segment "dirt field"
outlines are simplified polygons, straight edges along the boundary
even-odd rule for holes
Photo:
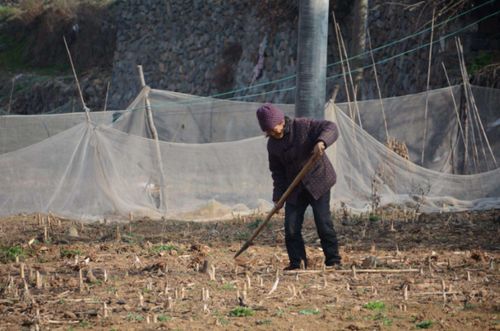
[[[44,216],[40,220],[37,215],[19,216],[0,219],[0,330],[80,330],[85,329],[110,330],[193,330],[227,329],[232,330],[415,330],[422,329],[445,330],[500,330],[500,210],[476,214],[443,214],[421,215],[420,220],[387,222],[372,218],[336,221],[344,264],[342,270],[322,270],[322,256],[312,220],[307,220],[304,231],[311,268],[306,271],[285,273],[281,270],[287,265],[281,218],[274,219],[252,246],[236,262],[232,257],[259,224],[257,219],[242,219],[229,222],[195,223],[139,220],[124,224],[85,224]]]

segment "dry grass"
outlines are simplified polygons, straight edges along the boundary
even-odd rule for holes
[[[6,260],[0,265],[0,331],[26,327],[111,330],[178,329],[204,330],[209,329],[333,329],[367,330],[380,329],[396,330],[425,328],[482,330],[498,328],[499,288],[498,210],[482,213],[474,213],[422,215],[418,221],[397,221],[392,228],[387,222],[350,218],[336,225],[342,246],[344,270],[321,272],[321,254],[311,219],[306,222],[304,231],[309,256],[317,273],[284,274],[281,270],[287,263],[283,245],[282,220],[276,219],[251,248],[235,262],[232,257],[242,244],[237,238],[242,230],[251,230],[254,219],[208,223],[162,222],[141,220],[126,224],[81,224],[55,218],[39,220],[36,215],[9,217],[0,220],[0,240]],[[381,269],[400,270],[412,268],[420,271],[409,273],[361,273],[359,269]]]

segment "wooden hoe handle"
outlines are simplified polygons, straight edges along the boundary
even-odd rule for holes
[[[251,245],[253,241],[260,233],[270,220],[273,215],[282,207],[278,206],[283,206],[288,197],[300,182],[303,178],[310,170],[316,161],[319,159],[320,155],[319,153],[314,153],[298,174],[282,196],[272,209],[267,215],[265,219],[259,226],[255,231],[250,238],[241,248],[235,255],[234,258],[238,257],[242,253]]]

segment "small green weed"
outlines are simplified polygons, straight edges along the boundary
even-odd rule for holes
[[[373,301],[369,302],[364,305],[363,304],[363,308],[371,310],[381,310],[385,308],[385,303],[381,301]]]
[[[238,307],[236,308],[235,308],[229,312],[229,316],[234,317],[245,317],[252,316],[256,313],[255,312],[253,309],[245,307]]]
[[[161,315],[157,317],[157,320],[160,322],[166,322],[171,320],[172,318],[169,316],[165,315]]]
[[[0,250],[0,261],[5,262],[12,262],[16,260],[16,257],[22,257],[26,255],[25,251],[24,250],[21,246],[16,245],[16,246],[5,247],[1,247]]]
[[[88,329],[91,325],[91,323],[90,322],[86,320],[83,320],[79,322],[78,326],[81,328]]]
[[[276,313],[275,313],[277,317],[282,317],[285,313],[286,312],[282,309],[277,309]]]
[[[262,222],[262,220],[261,219],[257,219],[247,225],[247,228],[250,230],[254,230],[258,228]]]
[[[167,245],[156,245],[151,248],[152,253],[168,252],[174,250],[178,252],[181,250],[176,246],[174,245],[169,244]]]
[[[63,258],[72,258],[76,256],[83,256],[82,252],[80,250],[76,249],[77,250],[65,249],[61,249],[60,252],[60,257]]]
[[[235,290],[236,288],[234,284],[230,283],[225,283],[222,287],[223,290]]]
[[[430,328],[433,324],[433,321],[429,320],[426,320],[422,321],[416,324],[416,327],[420,329],[426,329]]]
[[[247,231],[238,231],[235,236],[236,239],[238,240],[245,241],[249,239],[251,234]]]
[[[129,321],[143,321],[144,319],[145,318],[141,315],[140,314],[128,313],[127,317],[125,318]]]
[[[393,320],[389,318],[384,314],[379,312],[374,317],[373,315],[373,320],[380,321],[382,321],[382,324],[386,326],[391,326],[393,322]]]
[[[301,315],[317,315],[321,312],[319,310],[315,308],[316,309],[308,309],[300,310],[299,313]]]
[[[377,222],[381,220],[381,217],[378,215],[374,214],[370,214],[369,217],[369,221],[373,222]]]

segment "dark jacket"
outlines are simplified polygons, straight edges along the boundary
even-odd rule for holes
[[[269,159],[269,166],[272,174],[273,182],[273,201],[277,202],[282,195],[311,156],[315,145],[318,141],[323,141],[327,147],[333,144],[338,139],[338,130],[336,124],[332,122],[324,120],[315,120],[307,118],[301,118],[291,119],[287,117],[285,121],[284,135],[282,139],[269,138],[267,146]],[[292,193],[286,201],[292,204],[296,202],[300,190],[305,188],[312,195],[314,199],[318,199],[324,194],[329,191],[336,181],[336,175],[332,165],[325,153],[305,176],[299,186]]]

